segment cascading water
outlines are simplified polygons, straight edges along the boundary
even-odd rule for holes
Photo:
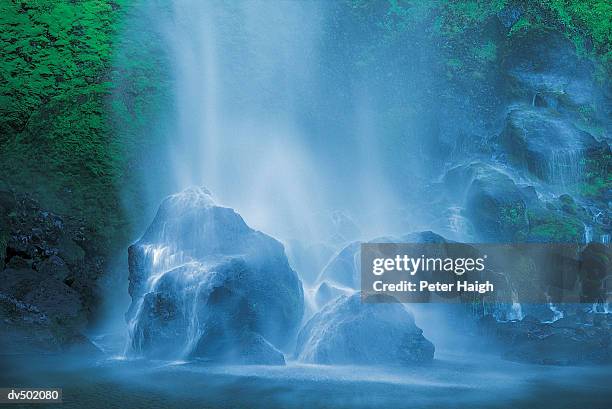
[[[303,292],[301,282],[288,263],[282,245],[274,239],[249,227],[240,216],[231,209],[216,205],[206,189],[190,188],[164,199],[155,218],[141,239],[129,248],[131,308],[128,312],[130,342],[126,352],[130,354],[177,359],[196,357],[212,360],[248,363],[283,363],[282,354],[276,349],[284,346],[301,321],[303,313]]]
[[[392,208],[395,198],[379,166],[383,161],[373,134],[363,131],[371,111],[358,91],[342,98],[343,112],[321,114],[321,93],[335,94],[321,83],[320,66],[324,64],[321,34],[325,7],[330,8],[323,2],[277,2],[255,1],[226,3],[214,1],[175,1],[168,11],[160,7],[158,22],[172,60],[175,88],[176,131],[169,145],[169,159],[173,165],[176,190],[202,184],[211,189],[220,202],[229,204],[250,220],[253,225],[273,235],[286,239],[298,237],[302,240],[314,242],[329,230],[329,219],[320,217],[335,208],[354,214],[368,235],[380,234],[398,222],[388,220],[387,210]],[[351,124],[340,131],[336,130],[338,120]]]
[[[289,303],[295,307],[290,322],[280,326],[289,335],[303,318],[304,296],[308,318],[340,294],[350,295],[359,288],[358,283],[313,282],[315,277],[350,243],[380,237],[401,236],[422,226],[459,241],[482,238],[483,226],[477,216],[492,210],[463,200],[471,184],[450,181],[442,185],[431,181],[441,180],[446,171],[476,161],[479,179],[472,191],[489,198],[492,204],[521,202],[527,196],[516,175],[529,174],[521,182],[537,181],[551,190],[574,184],[584,178],[582,135],[538,105],[517,112],[512,134],[534,145],[508,142],[529,160],[521,165],[503,161],[512,172],[501,171],[493,161],[466,151],[457,164],[441,153],[440,145],[450,144],[465,130],[476,131],[476,120],[451,129],[435,116],[417,120],[434,124],[416,127],[411,116],[425,100],[418,99],[420,86],[431,81],[442,90],[446,82],[433,77],[426,62],[409,71],[396,62],[387,64],[383,55],[376,56],[382,63],[362,71],[360,45],[338,44],[338,38],[355,34],[342,25],[333,2],[202,1],[170,1],[170,7],[160,6],[155,23],[172,62],[174,110],[165,161],[171,163],[173,192],[192,185],[209,187],[220,202],[238,210],[253,226],[282,240],[290,257],[286,267],[293,268],[314,288],[294,289]],[[226,264],[216,253],[192,254],[193,245],[182,242],[181,233],[168,234],[164,224],[155,240],[143,236],[133,247],[139,265],[131,265],[130,352],[151,356],[211,358],[226,347],[242,359],[245,345],[259,345],[259,362],[276,362],[285,341],[253,305],[234,285]],[[229,303],[252,320],[239,320],[208,307],[209,300],[225,299],[214,291],[227,287],[241,295]],[[516,290],[510,303],[499,307],[494,315],[501,321],[520,321],[525,315]],[[299,270],[296,260],[315,247],[321,257],[308,273]],[[196,241],[214,246],[222,239],[216,235],[199,234]],[[210,328],[210,311],[223,323],[220,328]],[[220,252],[236,262],[241,252]],[[444,331],[438,323],[429,323],[431,331]],[[221,270],[224,282],[220,284],[213,279]],[[179,212],[190,206],[185,203],[172,209]],[[593,240],[586,228],[584,242]],[[269,313],[277,312],[277,304],[271,304]],[[191,220],[195,227],[203,220]],[[218,338],[225,346],[213,344]]]

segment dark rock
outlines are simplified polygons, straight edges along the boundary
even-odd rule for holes
[[[523,11],[521,7],[516,5],[508,5],[502,9],[497,15],[502,24],[507,28],[511,27],[522,17]]]
[[[80,295],[60,281],[52,277],[46,277],[34,270],[27,268],[18,269],[8,268],[0,272],[0,291],[9,296],[34,306],[56,321],[61,322],[66,326],[80,330],[84,329],[86,318]]]
[[[596,327],[577,315],[573,315],[561,318],[551,323],[525,318],[521,321],[505,322],[498,322],[490,318],[481,320],[480,325],[484,334],[496,340],[499,344],[503,358],[515,361],[549,365],[573,365],[596,364],[607,365],[612,363],[612,330],[608,327]],[[608,324],[604,314],[589,314],[593,317],[601,317]]]
[[[57,252],[59,256],[69,264],[74,265],[83,262],[85,255],[85,253],[83,249],[71,239],[66,237],[62,237],[59,241],[57,247]]]
[[[502,69],[508,76],[506,83],[509,92],[516,98],[521,98],[526,102],[535,105],[538,96],[547,102],[547,105],[571,116],[578,112],[581,107],[602,105],[604,97],[601,87],[597,85],[594,65],[591,61],[578,55],[575,45],[562,35],[551,31],[532,32],[527,36],[518,36],[512,39],[513,44],[509,49],[509,53],[505,56]],[[605,121],[604,117],[607,113],[604,108],[596,115]]]
[[[4,268],[6,256],[6,250],[10,236],[10,227],[8,217],[6,213],[3,208],[0,208],[0,269]]]
[[[304,362],[323,364],[381,364],[404,365],[420,364],[432,362],[434,354],[434,345],[422,335],[422,330],[415,325],[413,316],[399,303],[374,303],[362,302],[360,292],[349,297],[342,296],[312,317],[299,333],[296,349],[297,358]]]
[[[610,291],[606,287],[606,282],[610,282],[612,275],[612,251],[609,245],[604,245],[600,243],[589,243],[580,254],[580,275],[583,284],[582,287],[581,302],[586,302],[591,303],[602,302],[606,300],[606,291]]]
[[[61,281],[63,281],[70,275],[70,271],[67,265],[61,257],[53,255],[40,262],[33,267],[38,271],[44,276],[53,277]]]
[[[67,352],[72,356],[79,354],[90,357],[100,352],[87,338],[71,327],[64,326],[62,322],[56,318],[51,318],[36,306],[19,300],[0,291],[0,350],[2,354],[60,353]]]
[[[101,274],[104,264],[99,262],[100,257],[94,254],[87,254],[75,241],[83,238],[78,235],[82,227],[78,221],[64,218],[42,209],[38,203],[26,195],[4,190],[0,187],[0,288],[4,297],[5,313],[10,310],[5,329],[6,336],[0,342],[6,343],[5,353],[32,352],[55,352],[78,346],[93,353],[95,349],[82,333],[92,316],[97,301],[96,280]],[[41,320],[33,320],[31,311],[36,311]],[[69,264],[58,253],[69,259]]]
[[[571,122],[553,115],[546,110],[523,107],[512,109],[508,114],[506,120],[506,126],[500,137],[500,141],[510,160],[514,165],[519,166],[538,178],[553,184],[567,185],[581,181],[585,176],[585,159],[597,159],[610,152],[609,146],[604,142],[598,142],[592,135],[575,127]]]
[[[561,202],[561,210],[571,215],[576,215],[577,213],[576,204],[574,200],[571,196],[567,194],[564,194],[559,197],[559,201]]]
[[[465,213],[482,239],[492,241],[505,241],[521,239],[527,231],[528,225],[526,210],[526,205],[521,192],[510,177],[491,166],[479,162],[475,162],[468,165],[464,165],[451,169],[445,177],[445,183],[459,194],[465,195]]]

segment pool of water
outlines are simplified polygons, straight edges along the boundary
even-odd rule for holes
[[[107,358],[73,361],[58,357],[15,357],[4,360],[0,383],[1,387],[62,387],[64,399],[63,408],[373,408],[604,408],[612,408],[612,367],[550,367],[507,362],[490,355],[463,355],[439,354],[431,365],[416,368],[306,365],[290,362],[285,367],[251,366],[214,366],[196,362],[168,362]]]

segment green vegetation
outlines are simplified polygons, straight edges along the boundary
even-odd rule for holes
[[[3,29],[1,35],[1,73],[0,172],[13,189],[31,192],[54,210],[85,219],[94,231],[102,232],[109,227],[105,215],[118,214],[115,186],[120,178],[124,156],[121,141],[112,134],[106,115],[106,102],[112,90],[111,71],[113,39],[118,27],[120,5],[112,1],[89,0],[76,2],[62,1],[5,1],[0,4],[0,12]],[[110,218],[115,224],[122,218]]]
[[[128,235],[130,216],[124,213],[121,201],[126,199],[137,213],[140,209],[137,172],[142,172],[147,153],[161,145],[163,131],[154,128],[156,114],[169,108],[166,58],[145,16],[130,17],[140,0],[7,0],[0,3],[0,20],[3,28],[0,36],[0,177],[15,190],[29,192],[47,208],[82,220],[101,247],[108,248],[119,235]],[[430,0],[390,0],[386,1],[346,0],[346,10],[369,24],[374,18],[379,24],[363,39],[356,39],[367,53],[374,47],[397,47],[407,39],[400,34],[407,31],[420,32],[440,50],[440,68],[455,82],[484,78],[500,63],[510,42],[537,31],[555,30],[570,38],[582,54],[599,62],[602,79],[608,79],[612,62],[612,3],[608,0]],[[612,186],[608,168],[600,167],[589,172],[588,181],[579,188],[585,196],[597,196]],[[499,15],[510,9],[516,9],[518,13],[510,26],[500,32]],[[594,115],[592,107],[580,107],[579,112],[586,127],[597,127],[590,120]],[[359,63],[375,65],[379,56],[363,55]],[[406,111],[395,115],[405,122]]]
[[[553,211],[547,210],[531,210],[527,212],[530,226],[527,240],[532,242],[569,243],[577,243],[581,242],[584,232],[584,226],[576,217],[565,216]]]
[[[612,166],[612,155],[608,153],[606,154],[602,154],[597,160],[591,159],[586,161],[586,179],[578,187],[578,192],[584,196],[591,198],[597,198],[607,191],[612,189],[612,174],[610,170]]]
[[[147,105],[155,85],[155,60],[143,58],[117,64],[117,50],[124,48],[118,39],[125,28],[121,25],[130,9],[125,0],[33,1],[12,1],[0,2],[0,18],[3,29],[0,35],[0,171],[5,181],[15,190],[29,192],[51,210],[81,219],[94,235],[102,248],[107,248],[118,234],[125,234],[126,220],[121,211],[119,190],[129,176],[126,170],[141,141],[135,137],[133,130],[147,121]]]
[[[516,37],[532,34],[536,31],[556,31],[561,33],[573,42],[579,52],[598,61],[601,69],[600,78],[604,80],[606,73],[610,73],[612,62],[612,2],[605,0],[526,0],[522,1],[502,0],[388,0],[387,16],[382,25],[389,30],[400,30],[414,28],[417,21],[424,21],[430,23],[428,29],[432,35],[445,37],[444,47],[449,61],[448,65],[451,75],[475,74],[480,77],[488,64],[495,63],[499,55],[498,48],[505,41],[511,41]],[[501,39],[493,21],[504,14],[509,14],[515,18],[505,19],[510,25],[505,32],[506,39]],[[365,11],[371,2],[361,0],[352,2],[355,8]],[[457,59],[461,60],[461,64],[457,64]]]

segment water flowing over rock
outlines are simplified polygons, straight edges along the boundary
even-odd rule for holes
[[[433,359],[434,345],[423,336],[422,330],[415,325],[413,316],[401,304],[393,303],[377,304],[361,301],[361,293],[356,293],[349,297],[341,296],[312,317],[300,332],[297,343],[296,352],[298,359],[304,362],[323,364],[385,364],[406,365],[427,363]]]
[[[284,358],[277,348],[282,348],[296,331],[302,317],[304,304],[301,281],[289,265],[282,244],[271,237],[250,228],[234,210],[216,205],[207,190],[200,188],[190,188],[163,201],[154,220],[140,240],[129,248],[129,291],[133,301],[127,315],[130,331],[129,352],[159,358],[175,358],[196,357],[214,361],[268,364],[284,364]]]
[[[581,130],[547,110],[538,108],[514,108],[508,113],[506,127],[501,136],[501,142],[513,163],[518,166],[522,167],[535,176],[550,183],[564,185],[579,182],[584,178],[586,169],[584,158],[598,158],[609,152],[609,148],[605,142],[599,142],[590,134]]]
[[[319,275],[318,282],[328,282],[336,284],[338,286],[357,290],[360,285],[360,256],[361,242],[356,241],[347,245],[335,255],[323,269]],[[447,242],[445,238],[431,231],[417,232],[409,233],[399,237],[381,237],[368,241],[371,243],[442,243]]]
[[[516,237],[518,233],[526,230],[528,225],[524,196],[511,178],[492,166],[479,162],[474,162],[467,165],[462,165],[449,170],[445,177],[445,184],[460,197],[464,195],[464,204],[467,217],[471,221],[480,237],[486,240],[510,240]]]

